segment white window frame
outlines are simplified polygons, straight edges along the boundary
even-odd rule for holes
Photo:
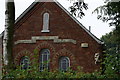
[[[39,66],[40,71],[43,71],[45,67],[48,71],[49,69],[49,62],[50,53],[49,49],[42,49],[40,52],[40,68]],[[44,59],[43,61],[45,55],[48,56],[47,57],[47,61],[49,61],[46,63],[44,63]],[[48,52],[45,54],[45,52],[46,51]]]
[[[50,32],[49,27],[49,12],[48,14],[47,12],[43,14],[43,28],[41,32]]]
[[[70,59],[67,57],[61,57],[59,61],[59,69],[62,71],[67,71],[67,70],[70,66]],[[62,67],[64,62],[61,61],[64,59],[66,59],[66,67],[68,67],[64,70]],[[68,64],[68,65],[67,66],[67,64]]]
[[[21,70],[22,69],[24,69],[24,68],[25,63],[26,65],[25,60],[29,61],[27,63],[27,68],[26,69],[29,69],[30,67],[30,61],[28,56],[23,56],[20,61]]]

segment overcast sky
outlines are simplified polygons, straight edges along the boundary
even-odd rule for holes
[[[91,31],[95,36],[99,38],[103,35],[104,35],[109,32],[112,31],[113,28],[111,27],[109,27],[108,23],[105,23],[99,20],[97,20],[97,16],[96,14],[92,14],[92,11],[97,7],[101,5],[103,5],[104,1],[103,3],[103,0],[84,0],[87,4],[88,2],[88,8],[90,8],[86,11],[85,12],[85,16],[81,19],[77,18],[80,22],[81,23],[88,29],[90,25],[91,27]],[[21,13],[22,15],[22,12],[35,0],[13,0],[15,1],[16,13],[16,19]],[[4,30],[5,20],[5,13],[4,15],[5,9],[5,0],[1,0],[0,3],[0,33]],[[71,1],[65,0],[58,0],[63,6],[64,7],[68,10],[68,7],[71,7],[69,6],[73,4],[69,2]]]

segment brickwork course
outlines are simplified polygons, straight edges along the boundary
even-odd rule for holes
[[[35,58],[33,57],[34,53],[34,50],[37,49],[38,51],[39,52],[43,49],[45,49],[45,48],[50,50],[50,69],[51,71],[57,69],[59,69],[59,59],[61,56],[65,56],[69,57],[70,61],[70,67],[75,70],[76,70],[77,66],[81,66],[82,67],[84,72],[92,72],[96,70],[99,70],[100,64],[95,64],[95,60],[94,57],[95,53],[100,53],[101,56],[102,54],[102,45],[103,43],[90,32],[80,23],[68,12],[57,2],[42,2],[38,3],[34,3],[25,11],[23,12],[21,16],[19,16],[15,23],[14,42],[14,46],[13,51],[14,61],[16,65],[19,65],[20,63],[20,59],[24,56],[28,56],[30,59],[30,61]],[[41,32],[43,28],[43,14],[47,12],[48,14],[49,12],[49,32]],[[87,45],[87,47],[83,47],[80,45],[84,44],[85,42]],[[37,59],[39,60],[40,53],[37,53],[38,57]]]

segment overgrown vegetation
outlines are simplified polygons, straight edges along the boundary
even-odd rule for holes
[[[120,47],[120,35],[119,37],[120,31],[120,2],[116,2],[116,3],[111,2],[107,4],[103,6],[102,6],[95,10],[99,11],[100,15],[98,15],[98,19],[100,19],[104,21],[107,21],[112,20],[112,23],[111,21],[110,26],[115,26],[115,31],[108,34],[107,34],[101,38],[105,43],[106,44],[105,55],[104,55],[105,57],[103,62],[102,65],[104,65],[104,68],[99,71],[100,72],[86,73],[82,72],[81,68],[78,69],[80,70],[74,71],[68,68],[68,71],[64,72],[57,70],[53,70],[55,71],[49,72],[49,71],[45,69],[44,71],[40,72],[38,68],[39,64],[37,63],[34,64],[30,66],[30,69],[24,70],[19,67],[18,67],[15,69],[10,69],[9,73],[6,73],[3,75],[3,79],[12,78],[16,79],[19,78],[24,79],[28,79],[32,78],[37,79],[37,78],[42,79],[44,78],[50,80],[50,79],[53,80],[53,78],[56,79],[54,78],[58,79],[58,78],[63,80],[64,79],[75,79],[77,78],[86,79],[86,78],[90,80],[90,79],[93,80],[93,78],[96,79],[101,79],[114,78],[115,80],[119,80],[120,78]],[[87,8],[86,4],[76,2],[71,8],[71,9],[74,15],[76,15],[76,10],[78,9],[80,10],[79,6],[83,6],[83,8],[87,9]],[[33,59],[33,62],[37,62],[36,59]],[[37,54],[37,50],[36,49],[34,53]],[[37,57],[35,54],[34,57]],[[82,15],[84,15],[83,12]],[[9,44],[8,44],[9,46],[11,45]],[[77,5],[80,4],[82,5]],[[11,58],[10,55],[9,57]],[[81,17],[81,14],[80,15]]]
[[[89,78],[93,79],[91,78],[98,79],[113,78],[117,80],[118,79],[120,79],[120,75],[119,77],[115,72],[115,71],[108,67],[108,68],[105,73],[106,74],[101,74],[101,72],[87,73],[81,72],[81,70],[79,71],[74,71],[70,69],[66,72],[64,72],[57,70],[52,71],[54,72],[50,72],[47,70],[45,70],[41,72],[38,71],[40,70],[32,70],[32,67],[31,69],[23,70],[20,69],[12,70],[11,71],[9,74],[4,75],[3,79],[11,78],[18,79],[18,78],[25,79],[29,78],[38,79],[38,78],[41,79],[45,78],[46,79],[50,80],[51,79],[52,80],[53,78],[56,79],[54,78],[59,79],[74,79],[78,78],[81,79],[79,78],[83,79],[86,78],[91,79]]]
[[[101,37],[103,38],[100,38],[104,41],[106,46],[104,47],[106,47],[105,52],[106,53],[104,57],[105,57],[105,61],[104,61],[106,73],[108,71],[116,71],[114,72],[120,74],[120,7],[119,9],[120,5],[120,1],[118,0],[115,1],[111,0],[105,0],[106,2],[106,4],[97,8],[96,7],[95,13],[96,11],[98,15],[98,19],[103,20],[101,21],[108,22],[109,20],[109,25],[112,26],[114,26],[115,27],[113,31]]]
[[[64,72],[64,71],[57,70],[51,71],[46,70],[48,69],[44,69],[44,71],[40,72],[39,67],[39,63],[34,63],[38,61],[37,60],[36,58],[39,56],[37,56],[38,52],[38,50],[34,50],[34,59],[32,61],[30,68],[26,69],[21,69],[21,66],[17,66],[17,68],[13,70],[11,69],[9,73],[5,73],[3,77],[3,79],[7,79],[11,78],[16,79],[41,79],[45,78],[43,79],[53,80],[53,78],[56,79],[62,79],[60,80],[67,79],[79,79],[77,78],[82,79],[102,79],[109,78],[120,79],[120,76],[117,74],[116,74],[115,70],[110,67],[112,67],[111,65],[107,65],[106,70],[105,70],[104,74],[100,74],[102,73],[102,68],[101,71],[97,72],[96,71],[92,73],[85,73],[81,71],[83,71],[81,67],[80,66],[76,67],[77,69],[77,71],[75,71],[69,68],[68,70]],[[104,65],[106,65],[106,64],[107,63],[103,62]]]
[[[105,60],[104,62],[106,70],[107,71],[113,70],[112,71],[114,70],[115,72],[120,74],[120,55],[118,49],[119,51],[118,46],[114,32],[115,31],[113,31],[109,33],[103,36],[102,36],[101,40],[105,42],[105,49],[104,53],[107,53],[105,54],[104,54]]]
[[[116,73],[120,74],[120,7],[119,9],[120,5],[120,1],[112,2],[111,2],[108,0],[106,0],[106,5],[101,6],[99,7],[95,10],[98,14],[98,19],[99,19],[105,22],[109,21],[109,25],[112,26],[114,26],[115,27],[113,31],[101,37],[103,38],[101,38],[105,43],[106,47],[105,52],[106,53],[105,58],[105,63],[103,64],[107,64],[105,66],[106,69],[113,69]]]

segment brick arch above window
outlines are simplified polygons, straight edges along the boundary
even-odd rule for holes
[[[40,52],[40,50],[45,49],[49,49],[51,53],[54,53],[55,51],[55,49],[52,44],[50,44],[46,42],[42,42],[40,45],[39,43],[38,46],[34,49],[39,51],[37,52]],[[39,54],[39,53],[38,53],[38,54]]]
[[[75,56],[68,50],[64,48],[62,49],[56,53],[54,55],[52,59],[52,63],[54,67],[55,66],[57,69],[59,66],[59,58],[65,56],[63,57],[68,57],[70,60],[71,67],[76,65],[76,63]]]
[[[21,58],[25,56],[29,57],[30,61],[31,62],[33,58],[33,54],[29,51],[28,50],[24,50],[20,52],[16,55],[18,56],[15,56],[14,61],[16,65],[19,65],[20,63]]]
[[[41,15],[42,15],[47,12],[48,13],[51,15],[52,15],[52,12],[46,8],[45,7],[41,13]]]

